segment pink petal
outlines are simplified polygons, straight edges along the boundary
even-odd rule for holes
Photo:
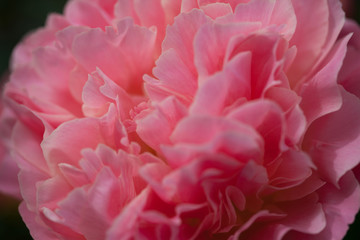
[[[251,159],[257,162],[261,162],[263,156],[262,141],[256,134],[255,136],[247,135],[247,131],[234,131],[229,131],[219,132],[214,138],[203,144],[197,145],[190,143],[177,144],[176,146],[162,146],[161,149],[169,165],[174,168],[182,166],[204,155],[215,154],[224,154],[235,159],[240,162],[246,162]]]
[[[205,12],[205,14],[213,19],[217,19],[216,18],[225,16],[233,13],[232,9],[229,3],[214,3],[212,4],[208,4],[200,7]]]
[[[346,90],[360,98],[360,85],[358,80],[360,76],[360,67],[358,59],[360,55],[360,29],[359,24],[351,20],[347,20],[342,30],[341,35],[347,35],[352,32],[353,34],[349,41],[346,56],[342,67],[339,73],[339,77],[338,81]]]
[[[359,211],[360,207],[360,189],[359,184],[356,180],[352,172],[348,172],[340,179],[339,183],[340,189],[338,189],[333,186],[328,184],[319,190],[320,199],[323,203],[327,219],[329,223],[322,233],[319,234],[319,238],[326,235],[326,239],[340,239],[344,237],[348,229],[348,224],[352,223],[355,218],[355,214]]]
[[[144,76],[145,84],[145,89],[150,98],[154,101],[159,101],[164,100],[165,97],[172,95],[174,95],[180,100],[188,105],[191,102],[197,88],[197,76],[192,72],[188,68],[186,64],[181,59],[177,51],[172,48],[162,53],[158,60],[156,62],[156,66],[153,70],[153,74],[157,79],[152,78],[149,76]]]
[[[261,22],[264,28],[269,26],[278,25],[281,29],[281,33],[284,34],[286,39],[290,39],[295,31],[296,23],[296,16],[292,4],[290,0],[273,1],[265,0],[254,0],[244,4],[240,4],[236,6],[234,16],[236,21],[249,22]]]
[[[281,223],[292,229],[300,232],[312,234],[316,234],[322,231],[326,227],[326,223],[325,214],[322,207],[320,203],[317,203],[318,199],[316,194],[312,194],[308,196],[295,202],[283,203],[280,208],[287,214],[287,217],[282,220]]]
[[[51,87],[57,88],[57,91],[65,91],[68,87],[66,79],[69,77],[67,73],[71,71],[74,66],[74,62],[72,58],[65,54],[61,54],[61,52],[57,49],[49,46],[45,47],[36,49],[33,53],[33,62],[34,66],[33,66],[36,70],[40,78],[44,79]],[[50,79],[52,80],[48,79],[49,76],[54,76]]]
[[[142,212],[147,202],[149,193],[149,189],[146,189],[139,194],[136,198],[127,205],[123,211],[114,221],[111,228],[107,231],[107,240],[115,240],[120,238],[127,239],[131,239],[135,235],[136,237],[136,230],[138,226],[137,223],[139,222],[138,219]]]
[[[285,114],[286,122],[286,143],[295,145],[299,143],[302,138],[304,133],[306,129],[307,124],[306,119],[303,112],[298,104],[301,102],[301,98],[293,91],[287,88],[279,87],[271,87],[266,93],[266,98],[272,99],[281,107]]]
[[[115,122],[113,108],[110,108],[108,113],[102,119],[90,118],[77,119],[65,123],[56,129],[50,136],[45,139],[41,145],[46,159],[52,171],[56,171],[58,163],[68,163],[78,167],[78,163],[81,158],[81,150],[85,148],[94,148],[101,143],[108,143],[106,144],[113,147],[121,145],[120,140],[125,137],[122,129],[117,129]]]
[[[95,0],[99,6],[109,14],[109,16],[113,16],[114,8],[114,6],[117,2],[117,0]]]
[[[277,190],[282,189],[291,188],[295,186],[299,185],[312,175],[312,172],[315,167],[308,155],[302,152],[298,152],[293,150],[290,150],[284,153],[283,153],[281,157],[272,163],[267,166],[267,170],[270,178],[269,185],[277,189]]]
[[[185,63],[190,71],[191,72],[196,72],[193,62],[194,55],[193,50],[193,44],[194,38],[197,32],[201,26],[210,21],[203,12],[194,9],[190,12],[181,14],[175,18],[175,21],[173,25],[167,28],[166,35],[162,45],[162,51],[164,52],[169,49],[174,48],[183,63]],[[188,27],[191,26],[191,28]]]
[[[92,234],[97,237],[103,237],[103,234],[100,233],[104,231],[104,225],[103,220],[93,209],[88,206],[88,202],[86,200],[86,193],[83,192],[82,189],[77,189],[70,193],[64,201],[60,203],[60,207],[64,208],[68,207],[70,211],[60,211],[64,209],[62,209],[55,211],[45,207],[41,209],[41,217],[44,222],[56,233],[63,238],[67,239],[76,240],[80,240],[87,239],[88,236],[84,237],[84,233],[81,227],[84,222],[83,216],[86,216],[93,221],[88,221],[85,223],[92,226],[92,227],[86,231],[91,231]],[[70,206],[65,205],[70,202],[72,202]],[[94,223],[99,225],[96,226],[90,225]],[[89,240],[90,239],[95,239],[90,236]]]
[[[99,117],[106,113],[108,109],[110,103],[108,98],[105,97],[99,90],[99,89],[104,83],[104,81],[96,74],[90,74],[84,86],[82,94],[82,98],[84,103],[82,107],[85,116],[92,117]]]
[[[124,89],[120,87],[103,73],[100,69],[97,69],[96,73],[90,74],[88,80],[83,89],[83,104],[82,108],[85,115],[91,117],[100,117],[104,115],[109,109],[111,103],[117,105],[117,109],[120,116],[121,120],[125,120],[129,118],[130,111],[136,104],[135,99],[128,93]]]
[[[110,78],[120,86],[125,89],[130,93],[136,93],[138,94],[142,92],[141,86],[143,74],[149,71],[152,66],[153,50],[155,39],[155,33],[147,29],[135,25],[131,19],[124,19],[117,24],[117,34],[115,29],[109,27],[105,33],[99,29],[93,29],[78,36],[74,41],[72,50],[75,58],[88,72],[92,72],[99,68]]]
[[[69,184],[74,188],[80,187],[89,183],[90,182],[88,176],[84,172],[77,168],[72,165],[64,163],[60,163],[59,166],[59,168],[62,174],[66,180],[68,184]]]
[[[12,149],[10,140],[12,131],[14,127],[16,119],[13,112],[6,106],[3,106],[3,104],[0,100],[0,192],[13,196],[15,198],[21,199],[20,191],[19,187],[18,178],[19,169],[11,153],[11,149]]]
[[[171,138],[175,146],[162,146],[161,150],[166,158],[170,166],[175,167],[183,166],[199,157],[215,154],[223,154],[233,158],[240,162],[246,162],[250,159],[258,162],[262,162],[263,148],[263,144],[262,140],[254,130],[243,124],[227,119],[211,117],[194,116],[183,120],[182,120],[175,129]],[[194,130],[200,135],[193,135]]]
[[[128,17],[130,17],[135,20],[134,21],[135,23],[140,25],[140,21],[138,16],[135,10],[134,5],[134,1],[124,0],[118,0],[114,7],[114,14],[117,20],[118,19],[122,19]]]
[[[210,22],[204,22],[202,27],[200,28],[195,36],[193,45],[194,47],[194,62],[200,78],[199,81],[202,81],[202,78],[213,74],[222,69],[226,62],[238,52],[234,53],[236,46],[230,41],[233,40],[240,42],[244,40],[245,36],[257,29],[260,26],[256,23],[246,23],[241,22],[221,24],[213,24]]]
[[[152,164],[148,164],[143,166],[140,170],[140,174],[141,176],[162,199],[171,199],[174,193],[173,191],[164,191],[164,189],[161,183],[164,177],[169,173],[171,173],[171,168],[166,165],[162,163],[154,163]]]
[[[68,193],[72,190],[72,186],[69,185],[63,177],[58,175],[58,176],[53,177],[37,183],[36,182],[37,209],[40,209],[44,207],[53,209],[57,207],[58,203],[67,197]]]
[[[66,6],[65,9],[65,15],[68,20],[74,25],[81,25],[88,26],[94,28],[99,27],[103,28],[106,26],[110,25],[110,20],[106,13],[100,8],[96,4],[83,0],[77,0],[69,2]]]
[[[20,169],[35,171],[38,171],[44,173],[48,173],[48,167],[43,156],[42,150],[41,150],[40,146],[42,139],[42,135],[36,133],[32,131],[32,129],[18,122],[14,127],[12,135],[12,145],[13,149],[18,157],[16,158],[18,162],[17,163]]]
[[[333,45],[344,22],[344,14],[340,6],[340,2],[335,0],[329,0],[313,1],[309,0],[303,1],[297,1],[293,0],[292,2],[297,20],[297,24],[295,32],[289,44],[297,46],[297,55],[293,64],[289,72],[289,77],[292,85],[296,85],[300,81],[299,76],[305,76],[313,69],[315,64],[319,64],[321,59],[322,59],[326,56]],[[312,12],[308,10],[312,8]]]
[[[220,133],[228,131],[237,131],[245,133],[250,136],[258,137],[253,129],[239,122],[219,117],[195,115],[190,117],[186,118],[177,125],[176,128],[172,134],[171,139],[174,144],[179,143],[198,144],[205,143],[212,139]],[[197,131],[196,135],[192,134]]]
[[[71,50],[72,46],[72,44],[77,36],[78,35],[84,32],[89,30],[90,28],[86,26],[70,26],[68,27],[63,29],[57,32],[56,33],[56,38],[59,42],[62,45],[58,46],[67,50]]]
[[[40,225],[39,223],[36,219],[37,215],[33,212],[29,211],[26,206],[25,202],[22,202],[19,207],[19,211],[30,232],[31,236],[35,239],[42,240],[57,240],[59,239],[57,234],[53,231],[49,229],[46,225],[42,223]]]
[[[280,153],[286,149],[284,141],[285,133],[285,128],[283,112],[281,110],[276,104],[270,101],[266,100],[258,100],[256,101],[252,101],[247,104],[241,106],[228,115],[229,117],[236,120],[254,127],[263,138],[265,146],[265,154],[264,158],[266,164],[267,163],[277,157]]]
[[[295,232],[290,232],[287,236],[288,238],[297,240],[304,239],[316,240],[321,239],[332,240],[343,239],[349,227],[348,225],[354,221],[355,214],[359,210],[360,194],[360,190],[359,185],[354,176],[350,171],[339,180],[339,189],[330,184],[327,184],[318,191],[320,195],[320,201],[322,202],[326,218],[326,226],[320,233],[313,235],[307,235]]]
[[[218,2],[229,4],[233,9],[239,4],[248,2],[251,0],[197,0],[198,4],[200,7],[204,7],[204,6]],[[195,6],[192,8],[196,8]]]
[[[359,125],[360,117],[360,103],[358,98],[341,88],[343,103],[341,107],[338,111],[331,113],[320,118],[313,123],[308,130],[304,140],[304,147],[309,153],[317,167],[322,177],[335,185],[337,185],[338,180],[348,171],[358,165],[360,161],[359,157],[360,151],[358,147],[360,143]]]
[[[2,153],[2,151],[6,151],[8,150],[4,150],[0,142],[0,192],[14,197],[18,199],[22,199],[21,198],[19,187],[18,178],[19,169],[15,162],[13,158],[9,156],[11,154],[7,153]]]
[[[188,12],[192,10],[193,9],[199,8],[199,5],[197,0],[184,0],[182,1],[181,2],[181,12]]]
[[[275,202],[282,202],[296,200],[303,198],[314,192],[320,188],[325,184],[325,182],[319,178],[318,174],[314,173],[312,175],[299,185],[298,186],[294,186],[291,188],[286,189],[278,190],[272,194],[272,197]]]
[[[278,235],[282,236],[288,229],[289,228],[285,228],[271,229],[270,231],[272,232],[266,232],[269,231],[267,228],[264,235],[262,231],[259,232],[259,229],[251,229],[252,225],[256,223],[257,221],[261,222],[262,221],[272,221],[283,218],[284,214],[275,213],[271,213],[267,210],[261,210],[256,213],[247,220],[240,228],[236,230],[235,234],[231,236],[232,237],[228,239],[234,240],[237,239],[244,239],[244,240],[249,238],[249,234],[251,236],[258,234],[261,235],[256,238],[257,239],[264,240],[269,238],[269,234],[272,234],[274,237]]]
[[[170,143],[170,136],[172,132],[179,120],[183,118],[186,114],[186,110],[184,106],[178,101],[173,97],[169,97],[162,102],[154,106],[154,110],[150,111],[144,116],[139,115],[136,119],[137,127],[136,131],[143,141],[149,145],[152,148],[158,151],[161,144],[166,144]]]
[[[40,119],[51,125],[56,126],[60,124],[64,119],[68,120],[74,117],[74,114],[79,114],[79,105],[75,102],[67,91],[62,91],[46,83],[38,74],[35,70],[29,66],[25,66],[17,69],[11,76],[11,80],[6,87],[5,92],[6,96],[18,104],[26,107],[27,111],[31,110],[33,114],[37,115]],[[25,111],[19,108],[20,113],[25,115]]]
[[[165,28],[165,16],[164,12],[162,8],[161,1],[157,0],[135,0],[134,3],[134,8],[141,21],[141,25],[149,27],[152,26],[156,26],[160,35],[163,37],[164,32]]]
[[[88,78],[88,74],[89,74],[82,66],[78,65],[70,72],[69,79],[69,90],[74,99],[75,99],[80,103],[82,103],[82,91],[85,84]]]
[[[158,56],[160,49],[161,43],[164,38],[165,33],[166,23],[173,21],[172,17],[177,16],[178,12],[175,5],[179,4],[178,1],[166,1],[166,2],[158,0],[137,0],[133,1],[123,0],[119,0],[115,6],[115,15],[117,19],[123,19],[127,17],[131,17],[135,22],[136,24],[154,29],[156,29],[157,34],[155,55]],[[171,13],[170,11],[176,11],[176,13]],[[169,12],[163,10],[169,10]]]
[[[190,113],[199,114],[204,114],[219,115],[223,114],[224,109],[232,104],[237,100],[242,98],[249,99],[251,90],[250,82],[251,76],[251,55],[248,51],[237,55],[226,64],[223,70],[209,77],[200,85],[195,97],[194,102],[190,108]]]
[[[252,53],[251,75],[251,98],[254,99],[259,98],[265,95],[267,90],[274,86],[280,86],[281,84],[285,87],[284,81],[287,82],[287,78],[282,76],[282,68],[286,66],[286,62],[292,59],[292,49],[289,49],[288,43],[276,33],[266,33],[262,34],[257,34],[251,35],[245,39],[233,41],[231,44],[231,51],[229,57],[231,57],[242,52],[249,51]],[[259,48],[259,43],[263,47]]]
[[[327,58],[326,64],[320,69],[312,79],[308,82],[303,85],[300,91],[300,95],[302,99],[300,106],[304,112],[304,113],[309,124],[318,118],[327,114],[335,111],[339,109],[341,105],[341,95],[340,90],[337,83],[337,76],[341,66],[341,63],[345,56],[346,49],[346,45],[349,37],[346,38],[338,42]]]
[[[23,170],[21,170],[18,176],[21,194],[24,201],[26,203],[26,207],[31,211],[35,212],[37,208],[37,184],[42,182],[49,178],[49,176],[50,175],[39,172]]]

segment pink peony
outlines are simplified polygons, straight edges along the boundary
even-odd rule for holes
[[[240,1],[184,0],[180,1],[72,0],[66,5],[64,15],[50,15],[45,27],[27,36],[13,53],[10,79],[5,88],[3,100],[10,115],[4,111],[2,120],[10,125],[2,136],[2,150],[7,157],[1,161],[20,167],[18,180],[23,200],[20,212],[34,239],[109,239],[342,239],[360,207],[360,149],[360,108],[357,63],[360,28],[355,23],[346,21],[339,0],[246,0]],[[5,181],[13,177],[18,170],[14,168],[0,186],[11,187]]]
[[[166,161],[162,176],[155,170],[157,166],[147,165],[141,170],[144,177],[161,199],[175,213],[156,228],[167,229],[168,234],[176,238],[219,237],[238,239],[342,239],[359,208],[360,198],[359,185],[351,170],[359,163],[359,130],[360,110],[359,99],[342,88],[336,80],[346,52],[346,44],[350,36],[338,37],[344,22],[340,4],[335,1],[300,2],[280,1],[251,1],[226,10],[229,5],[217,3],[200,6],[203,11],[195,10],[179,15],[168,29],[162,46],[163,51],[153,71],[154,77],[145,76],[145,87],[150,98],[150,107],[137,117],[137,132],[144,141],[158,152]],[[221,5],[224,11],[215,17],[210,9],[220,9]],[[186,26],[193,22],[198,24],[186,32]],[[116,225],[111,229],[114,237],[119,230]],[[158,219],[166,213],[160,209],[157,215]],[[136,231],[141,232],[145,230],[137,227]],[[144,217],[139,215],[139,222]]]

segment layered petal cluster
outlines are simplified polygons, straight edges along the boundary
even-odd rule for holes
[[[153,0],[70,0],[66,6],[63,15],[50,15],[45,27],[32,33],[14,50],[9,81],[5,87],[3,101],[6,106],[1,112],[0,173],[0,191],[19,196],[17,186],[11,186],[17,174],[22,198],[20,212],[34,239],[109,239],[342,239],[360,207],[360,124],[360,101],[359,70],[360,29],[357,24],[345,19],[339,0],[223,0],[177,0],[173,1]]]
[[[105,239],[105,234],[115,218],[129,202],[146,197],[146,184],[139,176],[139,169],[142,165],[159,161],[148,153],[139,153],[140,148],[138,144],[129,142],[126,130],[120,126],[118,116],[114,115],[116,109],[112,106],[110,111],[102,118],[86,118],[70,121],[62,125],[40,143],[33,143],[39,153],[37,162],[32,162],[33,165],[25,167],[25,163],[20,163],[21,168],[19,179],[24,201],[20,207],[20,211],[32,234],[35,239]],[[23,127],[19,125],[16,133],[17,141],[25,141],[29,142],[34,139],[30,132],[25,139],[20,140],[20,134],[26,131]],[[29,162],[34,159],[17,159],[18,162],[25,161]],[[18,149],[19,154],[25,155],[24,149]],[[42,161],[41,166],[38,161]]]
[[[156,30],[135,25],[131,18],[126,18],[116,21],[104,30],[87,26],[74,26],[75,23],[69,23],[67,18],[51,15],[48,20],[46,28],[39,30],[31,35],[15,49],[10,80],[5,89],[5,94],[20,116],[26,118],[29,112],[43,122],[47,134],[61,124],[72,119],[91,116],[100,116],[106,112],[108,107],[105,103],[120,101],[117,106],[120,111],[125,110],[131,105],[137,104],[138,98],[142,96],[142,75],[150,71],[153,64],[156,35]],[[45,35],[49,35],[49,42],[43,43]],[[90,12],[88,17],[93,18]],[[115,99],[118,94],[120,99]]]
[[[348,22],[344,26],[344,16],[338,1],[258,1],[254,0],[239,4],[197,1],[200,9],[191,9],[176,17],[173,25],[168,27],[162,47],[162,53],[156,63],[152,76],[145,76],[145,88],[150,100],[149,106],[137,117],[137,134],[167,162],[160,175],[155,164],[142,167],[142,174],[167,208],[157,210],[152,220],[154,229],[167,238],[178,239],[217,238],[242,239],[342,239],[360,206],[360,187],[352,170],[359,164],[359,139],[360,101],[353,93],[357,88],[358,76],[347,68],[358,69],[353,50],[349,50],[345,58],[350,32],[358,31],[358,26]],[[148,221],[147,211],[154,211],[147,205],[137,221]],[[150,231],[137,226],[136,232]],[[351,41],[357,45],[359,40],[355,37]],[[113,228],[114,238],[120,237]]]
[[[18,182],[23,200],[20,211],[34,239],[84,239],[94,234],[93,238],[102,239],[110,222],[122,208],[145,188],[137,176],[137,170],[141,164],[152,159],[140,153],[141,140],[136,136],[129,111],[145,99],[143,91],[143,74],[150,73],[160,49],[160,31],[164,32],[166,24],[164,16],[155,27],[148,13],[141,13],[140,2],[128,3],[122,1],[74,0],[67,3],[63,15],[52,14],[48,17],[46,26],[28,35],[13,51],[9,81],[4,88],[4,109],[1,113],[1,140],[0,144],[1,164],[1,179],[0,191],[20,198]],[[97,223],[103,226],[88,233],[83,232],[87,225],[84,220],[92,215],[81,216],[80,212],[86,212],[91,206],[95,209],[104,198],[109,202],[103,209],[108,209]],[[73,210],[67,208],[73,203],[83,205],[82,209],[77,207],[79,218],[75,219],[65,213]],[[165,12],[160,2],[153,7],[155,12]],[[99,192],[110,183],[107,195]],[[91,191],[93,195],[92,203],[85,204]],[[76,222],[83,222],[83,227],[78,228],[72,224]],[[88,167],[79,163],[93,161]],[[127,3],[129,12],[122,12]],[[120,194],[119,199],[112,198]],[[143,16],[138,19],[135,15]]]

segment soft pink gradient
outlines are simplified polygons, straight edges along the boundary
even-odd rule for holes
[[[16,121],[16,118],[13,113],[9,108],[5,107],[1,101],[0,103],[0,137],[1,135],[0,142],[0,191],[1,193],[9,195],[18,199],[21,199],[17,176],[19,171],[18,167],[11,157],[11,140],[10,140],[13,127]]]
[[[170,238],[176,239],[211,238],[250,239],[342,239],[359,208],[360,198],[359,184],[351,170],[359,164],[360,100],[338,84],[338,74],[345,56],[350,35],[344,33],[338,37],[345,20],[338,1],[252,1],[235,6],[207,1],[203,6],[199,1],[200,10],[193,10],[179,15],[168,29],[163,45],[163,51],[156,63],[152,76],[145,76],[145,88],[151,100],[148,109],[137,117],[137,132],[145,142],[166,159],[166,165],[159,178],[158,166],[148,165],[142,168],[142,175],[160,197],[159,204],[167,204],[166,210],[158,209],[153,221],[154,230],[135,226],[136,232],[150,235],[158,231]],[[115,226],[111,231],[113,239],[120,237]],[[342,68],[341,73],[345,72],[354,78],[354,85],[358,78]],[[143,214],[139,214],[138,221],[149,221]],[[150,205],[144,212],[153,211]],[[359,62],[352,59],[349,64]]]
[[[154,0],[139,1],[121,0],[72,0],[65,6],[64,15],[50,15],[45,27],[29,35],[18,45],[13,54],[10,79],[5,87],[3,101],[6,106],[2,113],[0,153],[5,156],[0,163],[19,166],[19,180],[22,202],[20,212],[34,239],[86,239],[90,240],[109,239],[342,239],[360,206],[359,170],[360,154],[360,106],[357,67],[360,28],[354,22],[346,21],[339,0],[245,0],[241,1],[183,0],[168,1]],[[10,175],[1,181],[0,190],[16,195],[16,185],[4,184],[16,176],[18,168],[0,167]]]

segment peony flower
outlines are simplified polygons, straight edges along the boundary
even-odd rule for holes
[[[339,0],[299,1],[289,0],[205,1],[116,0],[102,1],[72,0],[65,6],[64,15],[50,15],[45,27],[32,33],[14,50],[9,81],[5,87],[3,100],[6,105],[2,118],[10,127],[2,123],[2,148],[7,157],[1,161],[20,167],[18,178],[22,200],[20,212],[34,239],[311,239],[342,239],[360,207],[359,169],[360,119],[360,103],[357,84],[356,64],[359,26],[346,20]],[[13,178],[18,169],[3,180]]]
[[[359,100],[339,85],[337,77],[344,58],[349,35],[338,37],[344,22],[340,4],[333,1],[312,2],[268,1],[252,1],[233,7],[227,4],[213,3],[199,4],[201,10],[193,10],[179,15],[168,29],[162,47],[162,52],[153,71],[154,77],[145,76],[145,87],[151,103],[146,111],[137,117],[137,131],[141,138],[164,158],[167,164],[160,177],[156,166],[149,165],[142,168],[143,176],[168,207],[156,211],[151,220],[156,231],[174,239],[218,238],[249,239],[342,239],[359,208],[359,186],[352,170],[359,162],[358,144],[360,139],[358,134]],[[150,221],[146,213],[154,210],[148,205],[137,221]],[[118,225],[112,228],[113,239],[120,237]],[[140,226],[136,224],[136,232],[150,231]],[[191,31],[185,27],[195,22]],[[168,215],[170,207],[173,213]]]

